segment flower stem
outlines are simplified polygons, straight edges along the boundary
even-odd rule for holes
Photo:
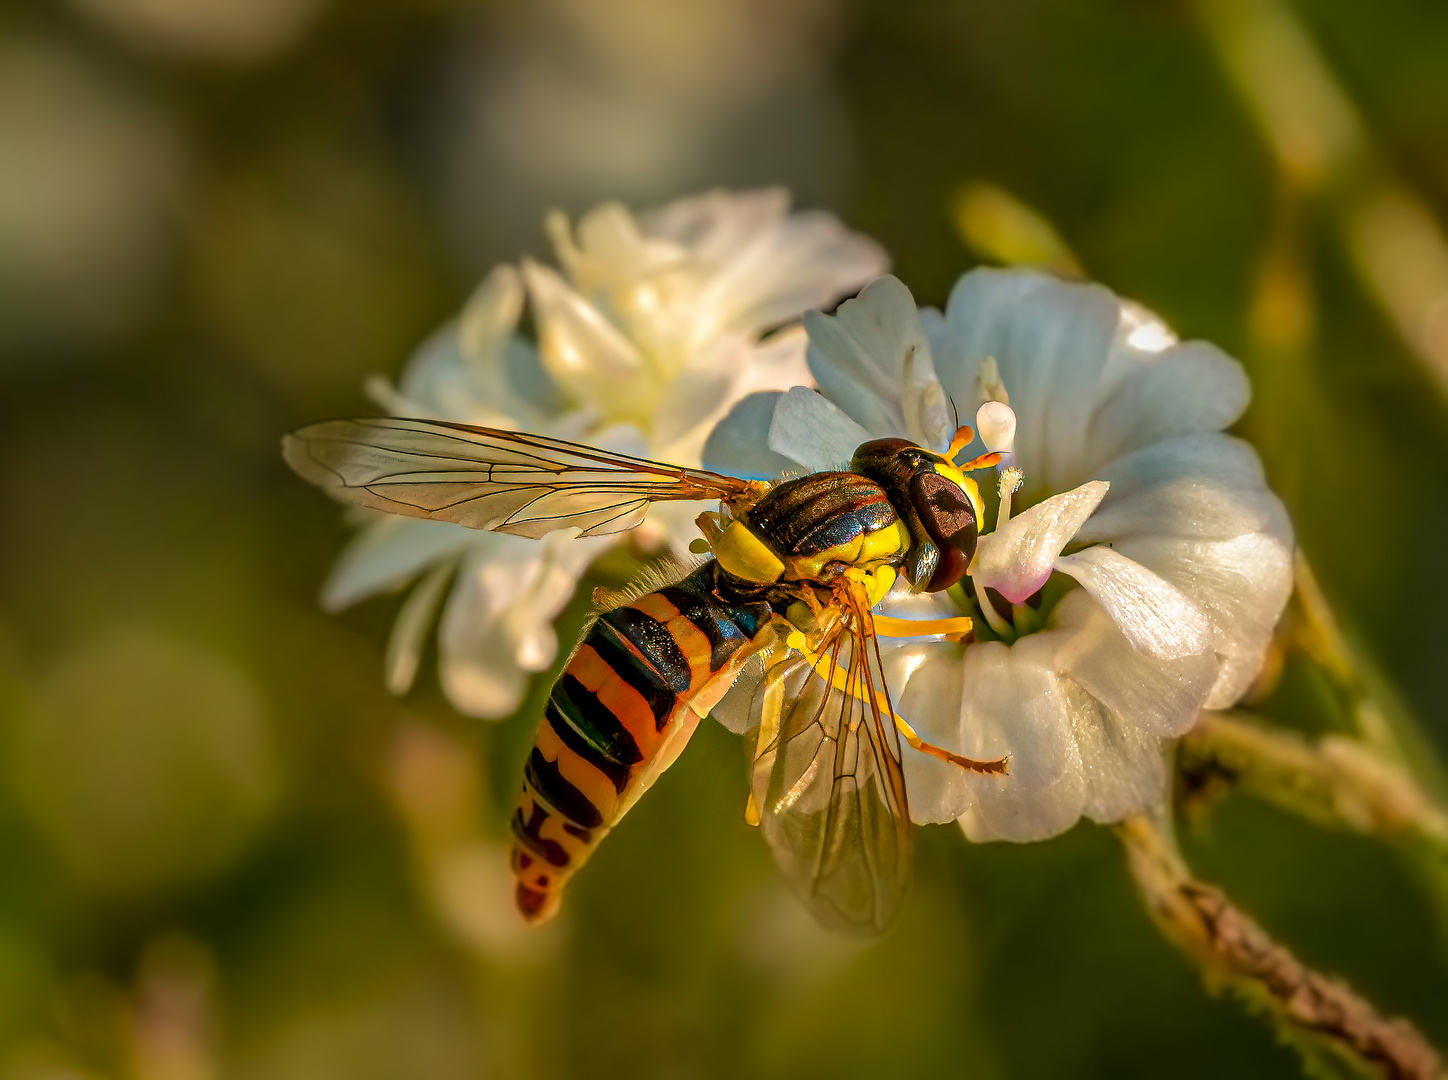
[[[1177,744],[1178,791],[1201,797],[1223,782],[1321,826],[1343,829],[1384,840],[1397,847],[1437,906],[1440,932],[1448,936],[1448,816],[1429,796],[1404,764],[1365,740],[1333,734],[1314,741],[1294,731],[1272,726],[1247,711],[1203,712],[1192,730]]]
[[[1308,562],[1299,550],[1296,555],[1295,586],[1287,645],[1299,648],[1321,668],[1360,737],[1383,757],[1398,763],[1415,777],[1420,785],[1441,803],[1448,793],[1448,777],[1435,751],[1391,688],[1362,653],[1353,646],[1334,614]]]
[[[1448,941],[1448,813],[1444,810],[1445,774],[1435,752],[1389,686],[1354,647],[1338,623],[1308,563],[1298,554],[1295,575],[1296,589],[1279,645],[1305,653],[1325,676],[1351,734],[1329,734],[1315,741],[1243,710],[1203,714],[1177,747],[1178,791],[1199,799],[1225,783],[1322,826],[1343,828],[1394,844],[1434,903],[1441,935]]]
[[[1147,909],[1165,936],[1198,967],[1210,991],[1229,993],[1249,1011],[1266,1019],[1280,1036],[1298,1051],[1310,1075],[1335,1078],[1388,1076],[1400,1080],[1434,1080],[1443,1076],[1439,1054],[1407,1020],[1386,1018],[1344,983],[1308,968],[1229,901],[1219,889],[1195,880],[1178,852],[1169,817],[1164,813],[1128,817],[1114,829],[1126,848],[1129,866]]]
[[[1390,839],[1413,838],[1438,849],[1448,859],[1448,818],[1423,792],[1406,768],[1386,758],[1365,741],[1331,734],[1313,742],[1294,731],[1269,726],[1253,713],[1236,710],[1225,712],[1202,712],[1195,727],[1179,742],[1177,763],[1180,776],[1194,789],[1200,790],[1216,778],[1229,780],[1241,790],[1319,824]]]

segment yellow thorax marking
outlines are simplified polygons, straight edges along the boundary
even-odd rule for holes
[[[735,519],[728,524],[713,543],[713,552],[721,567],[727,572],[748,581],[767,583],[779,580],[785,569],[785,564],[741,519]]]
[[[903,556],[909,550],[910,538],[907,527],[897,519],[883,529],[862,534],[847,542],[824,550],[808,557],[790,560],[790,567],[793,576],[804,579],[817,580],[821,578],[826,567],[833,563],[842,563],[852,567],[867,567],[879,563],[885,563]]]

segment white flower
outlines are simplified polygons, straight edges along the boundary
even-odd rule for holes
[[[882,249],[823,212],[790,213],[787,192],[771,189],[744,193],[710,192],[635,217],[614,203],[585,214],[574,235],[560,214],[548,221],[564,273],[527,260],[521,270],[499,266],[482,282],[455,322],[444,327],[413,356],[396,390],[379,379],[369,389],[395,415],[447,419],[549,435],[694,467],[711,426],[746,394],[808,381],[803,330],[791,324],[805,309],[830,304],[880,273],[887,263]],[[445,691],[458,710],[481,717],[507,716],[519,705],[530,673],[549,667],[558,652],[552,621],[569,600],[589,563],[616,538],[575,539],[565,532],[534,540],[411,518],[379,517],[368,524],[342,555],[323,591],[324,606],[335,611],[371,594],[421,578],[396,620],[388,654],[387,684],[397,694],[410,688],[428,628],[450,577],[456,576],[439,625],[440,676]],[[699,508],[689,503],[655,506],[641,531],[644,542],[686,550]],[[515,333],[526,289],[538,330],[538,348]]]
[[[832,316],[809,315],[809,364],[820,390],[796,388],[737,406],[711,439],[705,466],[729,472],[749,463],[727,449],[762,443],[795,469],[839,468],[865,439],[899,435],[941,452],[948,447],[957,414],[975,417],[985,434],[965,454],[1011,449],[1025,485],[1009,496],[1013,474],[1003,475],[1001,527],[982,537],[969,572],[974,591],[995,590],[1006,600],[983,612],[967,588],[919,595],[897,587],[880,610],[898,617],[973,616],[978,640],[961,645],[938,638],[881,639],[897,709],[925,738],[974,759],[1010,758],[1007,776],[971,774],[906,749],[912,817],[919,822],[959,819],[970,839],[1036,840],[1068,829],[1081,815],[1108,822],[1161,801],[1165,785],[1161,743],[1188,730],[1199,708],[1230,705],[1251,682],[1291,588],[1292,532],[1282,504],[1266,487],[1255,451],[1222,431],[1244,411],[1250,390],[1239,364],[1208,343],[1179,341],[1154,315],[1096,285],[1068,284],[1037,272],[977,270],[959,280],[944,314],[916,306],[897,279],[881,278]],[[1025,604],[1045,587],[1041,609]],[[997,523],[990,508],[981,533]]]

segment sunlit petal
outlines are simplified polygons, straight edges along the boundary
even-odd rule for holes
[[[1058,557],[1054,568],[1076,579],[1109,616],[1136,650],[1155,659],[1168,660],[1209,652],[1213,639],[1212,629],[1205,617],[1182,592],[1152,572],[1108,547],[1103,545],[1087,548],[1073,555]]]
[[[594,398],[613,406],[624,398],[642,363],[637,349],[591,305],[569,287],[556,272],[528,260],[522,269],[539,328],[540,352],[549,374],[576,397]]]
[[[1292,547],[1281,538],[1259,532],[1224,540],[1177,539],[1153,536],[1117,540],[1115,549],[1161,576],[1186,594],[1214,626],[1214,648],[1223,659],[1222,667],[1205,707],[1220,708],[1237,701],[1260,669],[1264,651],[1292,588]]]
[[[975,396],[980,361],[994,357],[1018,421],[1015,452],[1029,492],[1061,491],[1093,476],[1083,469],[1082,449],[1097,401],[1096,386],[1120,315],[1115,297],[1101,286],[1066,283],[1036,271],[980,269],[964,275],[952,291],[944,318],[957,338],[958,367],[947,378],[944,369],[939,370],[947,391],[959,402]]]
[[[1048,631],[1028,636],[1010,647],[994,642],[970,646],[963,665],[960,721],[961,752],[976,759],[1008,758],[1009,772],[1006,776],[967,774],[964,779],[973,794],[972,804],[959,819],[966,834],[972,841],[1009,840],[1021,842],[1043,839],[1068,829],[1082,813],[1085,794],[1081,757],[1074,734],[1072,718],[1054,670],[1057,633]]]

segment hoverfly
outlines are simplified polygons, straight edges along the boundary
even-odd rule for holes
[[[378,510],[536,538],[556,529],[577,529],[582,537],[618,533],[639,525],[652,502],[719,500],[720,508],[697,519],[711,558],[665,587],[603,603],[553,687],[528,759],[512,823],[516,907],[527,920],[539,922],[556,913],[566,881],[657,777],[674,762],[697,726],[746,670],[753,684],[754,766],[747,818],[762,827],[785,874],[823,922],[839,927],[879,932],[892,920],[908,884],[912,855],[908,800],[901,760],[901,742],[965,769],[1002,774],[1006,762],[971,760],[926,742],[894,711],[875,635],[968,634],[969,618],[909,622],[871,614],[901,574],[917,590],[940,591],[961,580],[974,553],[982,510],[978,488],[967,472],[998,463],[999,454],[953,464],[974,433],[962,426],[944,455],[896,438],[868,441],[856,449],[848,469],[768,483],[651,461],[537,435],[439,421],[375,418],[325,421],[304,427],[284,439],[284,457],[297,473],[344,501]]]

